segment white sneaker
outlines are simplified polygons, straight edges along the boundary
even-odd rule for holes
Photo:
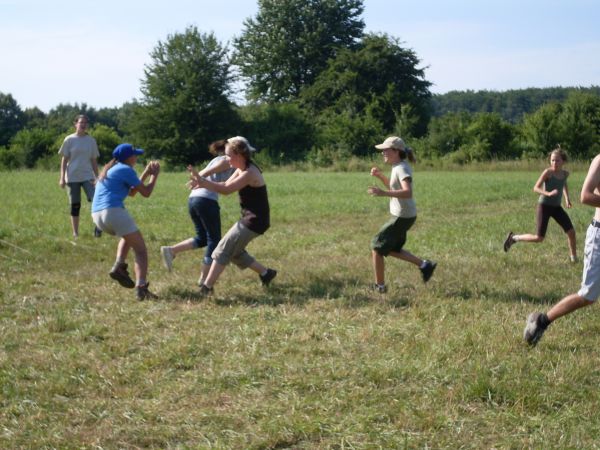
[[[172,270],[174,256],[170,247],[168,246],[161,246],[161,248],[160,249],[163,263],[169,272]]]

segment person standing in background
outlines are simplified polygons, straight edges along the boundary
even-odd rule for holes
[[[98,176],[98,168],[97,161],[99,153],[96,140],[87,133],[88,119],[86,115],[78,115],[75,119],[74,125],[76,131],[65,138],[58,152],[61,156],[59,187],[66,188],[71,208],[72,237],[77,238],[79,234],[79,229],[81,202],[81,188],[85,192],[88,202],[92,201],[95,189],[95,181]],[[96,226],[93,233],[97,237],[101,237],[101,232]]]

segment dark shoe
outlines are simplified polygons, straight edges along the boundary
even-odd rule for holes
[[[118,282],[122,286],[126,288],[135,288],[135,283],[130,277],[127,270],[128,265],[125,263],[121,263],[119,264],[115,264],[109,273],[110,277]]]
[[[432,275],[438,263],[427,260],[425,260],[425,266],[420,269],[424,283],[428,282]]]
[[[384,285],[379,285],[375,283],[375,284],[372,285],[372,289],[377,292],[382,294],[387,292],[387,287]]]
[[[206,297],[212,295],[215,289],[207,287],[206,285],[202,284],[200,287],[200,294],[202,297]]]
[[[509,232],[504,242],[503,247],[505,252],[509,252],[508,251],[515,242],[513,238],[514,235],[512,231],[510,232]]]
[[[544,320],[543,319],[544,314],[537,312],[530,314],[527,319],[526,326],[524,330],[523,339],[530,345],[534,347],[543,335],[548,325],[547,323],[548,319]]]
[[[95,227],[94,232],[94,237],[99,238],[102,236],[102,230],[97,227]]]
[[[261,281],[263,285],[263,286],[268,287],[272,280],[276,277],[277,273],[277,271],[269,268],[266,273],[265,275],[259,275]]]
[[[136,296],[139,301],[142,301],[148,299],[154,299],[158,298],[155,294],[151,293],[148,288],[149,286],[149,282],[146,282],[146,284],[142,286],[136,286]]]

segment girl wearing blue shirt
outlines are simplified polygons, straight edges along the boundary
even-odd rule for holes
[[[154,161],[149,162],[139,179],[134,169],[138,156],[143,154],[143,150],[134,148],[131,144],[119,144],[113,152],[113,159],[105,165],[99,176],[92,204],[92,218],[97,227],[106,233],[120,237],[117,249],[116,261],[109,273],[110,277],[116,280],[123,286],[129,288],[136,287],[136,295],[139,300],[155,297],[148,289],[149,284],[146,280],[148,261],[146,245],[142,235],[135,222],[124,206],[124,201],[127,196],[135,196],[138,192],[145,197],[149,197],[154,189],[160,169],[159,163]],[[126,258],[131,247],[135,253],[135,266],[136,282],[131,279],[127,270]],[[149,176],[150,180],[147,184],[143,183]]]

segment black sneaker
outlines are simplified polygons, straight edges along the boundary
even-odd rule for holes
[[[530,345],[534,347],[543,335],[548,325],[544,323],[543,318],[543,314],[539,312],[534,312],[528,316],[523,336],[524,340]]]
[[[427,260],[425,260],[425,266],[421,268],[420,269],[424,283],[428,282],[432,275],[438,263]]]
[[[515,242],[513,238],[514,235],[512,231],[510,232],[509,232],[504,242],[503,247],[505,252],[509,252],[508,251]]]
[[[210,288],[207,286],[203,284],[201,285],[200,286],[200,294],[202,297],[206,297],[212,295],[214,291],[214,290],[212,287]]]
[[[268,268],[266,274],[262,275],[259,275],[261,281],[263,285],[263,286],[268,287],[272,280],[276,277],[278,271]]]
[[[102,230],[97,227],[95,227],[94,232],[94,237],[99,238],[102,236]]]
[[[109,273],[110,277],[118,282],[122,286],[126,288],[135,288],[135,282],[131,278],[128,273],[127,269],[128,265],[125,263],[116,263],[113,267]]]
[[[146,284],[142,286],[136,286],[136,298],[140,301],[142,301],[148,299],[154,299],[158,298],[155,294],[151,293],[148,288],[149,286],[149,282],[146,282]]]

